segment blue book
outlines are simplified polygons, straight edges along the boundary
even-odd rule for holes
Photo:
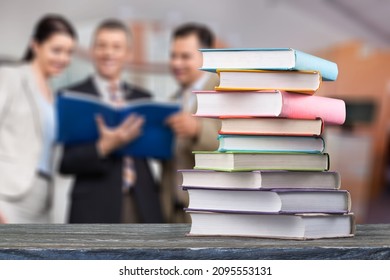
[[[337,79],[338,71],[337,64],[333,62],[293,49],[289,48],[254,48],[244,49],[240,48],[238,49],[200,49],[203,55],[203,64],[201,70],[216,72],[217,69],[225,69],[258,70],[288,70],[311,71],[320,71],[323,80],[333,81]]]
[[[134,157],[152,157],[162,159],[166,159],[171,157],[173,152],[174,139],[173,132],[165,123],[166,118],[180,110],[179,104],[175,103],[167,103],[157,102],[146,99],[139,100],[131,102],[120,108],[111,106],[103,102],[97,97],[68,91],[59,93],[56,101],[58,125],[57,140],[65,145],[74,145],[96,141],[99,137],[99,133],[97,127],[95,117],[100,114],[108,127],[116,127],[126,119],[129,115],[134,113],[144,118],[145,122],[142,128],[142,132],[141,136],[116,152],[119,155],[130,155]]]

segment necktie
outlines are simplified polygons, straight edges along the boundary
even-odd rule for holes
[[[129,157],[130,156],[125,156],[123,159],[123,184],[122,188],[125,193],[131,191],[129,190],[133,187],[136,180],[136,175],[133,158]],[[123,98],[121,98],[120,91],[117,84],[115,83],[109,85],[108,90],[110,96],[110,100],[113,105],[119,107],[121,107],[125,105]]]
[[[120,92],[120,90],[117,84],[115,83],[113,83],[108,86],[108,88],[109,98],[111,103],[115,106],[118,107],[124,106],[124,101],[121,97]]]

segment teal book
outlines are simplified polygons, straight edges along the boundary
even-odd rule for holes
[[[233,151],[274,153],[323,153],[325,146],[325,142],[321,137],[301,136],[268,136],[246,135],[218,135],[219,145],[218,151],[221,152]]]
[[[119,155],[129,155],[135,157],[150,157],[162,159],[166,159],[171,157],[173,152],[174,140],[173,132],[165,123],[166,118],[179,111],[179,104],[175,103],[169,103],[155,102],[148,99],[144,99],[130,102],[122,107],[114,107],[102,102],[98,97],[71,92],[61,92],[58,96],[56,101],[57,113],[57,141],[69,146],[96,141],[99,136],[95,118],[98,114],[102,116],[107,126],[112,127],[116,127],[131,114],[136,114],[143,117],[145,121],[142,128],[142,132],[141,136],[116,152]]]
[[[338,73],[338,68],[336,63],[329,61],[313,55],[308,54],[304,52],[289,48],[232,48],[230,49],[200,49],[203,55],[203,64],[201,70],[216,72],[217,69],[264,70],[287,70],[310,71],[319,71],[324,81],[333,81],[337,79]]]

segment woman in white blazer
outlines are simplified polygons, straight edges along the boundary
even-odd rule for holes
[[[54,96],[49,84],[49,79],[62,72],[69,63],[75,44],[76,34],[69,22],[59,15],[48,15],[41,19],[36,26],[27,52],[21,64],[14,66],[0,67],[0,221],[7,223],[48,223],[51,197],[52,157],[56,131],[54,104]]]

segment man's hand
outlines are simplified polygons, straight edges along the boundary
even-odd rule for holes
[[[137,138],[141,134],[141,130],[144,120],[142,117],[132,114],[119,125],[118,127],[112,128],[107,127],[102,117],[97,115],[96,120],[100,137],[97,143],[98,150],[103,157],[109,154],[113,151],[130,142]]]
[[[167,119],[167,123],[175,133],[177,137],[184,138],[196,138],[199,133],[200,129],[200,123],[198,119],[191,114],[186,112],[182,112],[175,114]]]

